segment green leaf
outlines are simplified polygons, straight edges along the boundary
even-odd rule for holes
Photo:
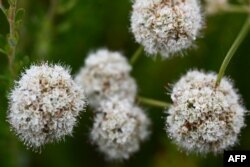
[[[57,10],[58,14],[63,14],[71,10],[76,4],[77,0],[72,0],[68,1],[69,0],[61,2],[60,3],[58,6]]]
[[[6,17],[7,17],[7,11],[3,5],[0,5],[0,12],[1,10]]]
[[[0,53],[7,55],[6,51],[4,49],[0,48]]]
[[[15,23],[18,25],[21,23],[25,14],[25,10],[22,8],[21,8],[17,10],[15,18]]]
[[[10,5],[14,5],[15,4],[17,0],[8,0],[8,2]]]

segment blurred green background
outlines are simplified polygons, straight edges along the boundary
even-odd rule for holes
[[[76,73],[83,64],[84,59],[88,52],[101,48],[107,48],[111,50],[120,51],[129,58],[139,46],[135,41],[129,29],[130,21],[131,2],[127,0],[120,1],[116,0],[50,0],[39,0],[35,1],[27,0],[20,0],[19,6],[25,8],[25,16],[20,31],[20,38],[16,62],[21,68],[26,68],[32,63],[46,60],[70,65],[72,69],[72,75]],[[203,166],[201,167],[222,166],[222,155],[207,155],[202,156],[193,154],[187,155],[179,150],[168,138],[164,129],[165,113],[160,109],[143,106],[153,123],[152,128],[152,134],[149,140],[141,145],[141,150],[128,160],[121,162],[106,162],[103,154],[99,153],[96,147],[91,145],[89,139],[89,132],[92,125],[93,116],[88,112],[82,114],[78,127],[75,128],[74,137],[67,137],[64,142],[46,145],[39,154],[26,148],[10,130],[6,117],[8,104],[7,99],[9,89],[5,80],[0,79],[0,167],[52,167],[109,166],[114,167],[118,166],[169,167],[177,167],[181,166],[190,167]],[[196,68],[208,71],[217,71],[225,55],[238,33],[246,17],[246,14],[222,14],[206,18],[206,25],[202,32],[202,37],[197,42],[197,48],[185,52],[184,56],[175,57],[163,61],[160,57],[153,59],[143,55],[134,66],[132,74],[137,80],[140,95],[165,101],[170,102],[168,91],[169,85],[177,81],[187,70]],[[232,60],[226,73],[234,80],[245,105],[249,110],[250,102],[250,35],[248,35]],[[250,150],[250,126],[247,126],[242,132],[238,144],[233,149]],[[4,75],[8,72],[6,56],[0,53],[0,75]],[[8,24],[1,12],[0,17],[0,32],[5,36],[8,32]],[[248,116],[245,122],[250,125],[250,121]]]

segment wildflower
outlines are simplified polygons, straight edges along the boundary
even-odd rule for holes
[[[149,128],[150,121],[140,108],[132,105],[129,101],[124,100],[120,101],[119,100],[109,99],[111,100],[101,102],[99,110],[96,114],[93,127],[91,131],[91,139],[93,143],[97,145],[100,151],[106,154],[107,158],[111,160],[117,160],[128,159],[130,156],[132,154],[139,150],[140,142],[145,140],[149,134],[148,126]]]
[[[162,57],[166,58],[175,53],[179,52],[192,46],[194,41],[197,37],[202,26],[202,17],[199,4],[196,0],[177,0],[173,1],[169,0],[135,0],[133,5],[133,9],[131,19],[131,30],[134,35],[137,42],[144,46],[145,49],[148,54],[154,54],[160,53]]]
[[[111,52],[105,49],[101,49],[96,52],[89,55],[85,61],[85,65],[80,71],[75,78],[77,83],[85,88],[86,95],[88,96],[90,105],[93,107],[98,107],[100,102],[101,101],[106,99],[110,97],[116,96],[122,99],[127,99],[133,102],[135,98],[137,91],[137,86],[133,78],[130,77],[129,72],[131,71],[131,67],[128,63],[126,58],[118,52]]]
[[[233,146],[236,142],[241,129],[244,125],[244,116],[246,112],[245,108],[240,103],[240,98],[229,79],[223,78],[219,86],[215,88],[216,75],[213,73],[206,74],[198,71],[190,71],[184,76],[174,85],[171,97],[173,104],[167,112],[168,116],[166,121],[167,125],[167,131],[172,139],[182,148],[187,151],[192,151],[200,153],[207,153],[209,152],[218,153]]]
[[[26,145],[34,148],[38,148],[47,143],[61,140],[67,135],[71,135],[74,127],[76,124],[80,111],[84,110],[86,103],[84,94],[81,88],[77,86],[71,77],[68,70],[59,65],[53,65],[43,64],[38,66],[34,65],[32,66],[23,73],[19,81],[16,82],[15,87],[12,91],[9,98],[9,104],[8,121],[17,135]]]

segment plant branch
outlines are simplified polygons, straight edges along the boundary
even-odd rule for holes
[[[138,96],[137,99],[139,103],[141,103],[151,106],[153,106],[161,108],[166,108],[170,107],[170,105],[172,104],[161,101],[157,100],[144,97]]]
[[[143,48],[141,45],[135,52],[132,56],[130,60],[130,64],[133,65],[134,65],[139,58],[142,54],[143,50]]]
[[[217,77],[216,84],[215,86],[217,87],[220,83],[223,76],[230,62],[230,61],[234,55],[236,51],[246,36],[249,30],[250,21],[249,17],[248,17],[243,26],[237,37],[229,50],[225,57],[221,66]]]
[[[13,77],[14,75],[14,61],[16,53],[17,39],[16,28],[15,19],[16,13],[16,9],[17,1],[15,0],[13,0],[10,4],[7,16],[8,16],[9,29],[9,33],[8,42],[9,48],[7,54],[8,54],[9,66],[10,71]]]

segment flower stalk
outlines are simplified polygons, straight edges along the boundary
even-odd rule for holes
[[[228,4],[223,6],[222,5],[221,9],[223,12],[236,13],[249,13],[250,15],[250,9],[249,7],[244,5],[245,6],[241,5],[236,5]]]
[[[217,87],[220,83],[223,76],[230,62],[230,61],[234,55],[236,51],[246,36],[249,30],[250,20],[248,17],[244,24],[236,39],[235,40],[232,45],[225,57],[221,66],[217,77],[216,84],[215,86]]]
[[[169,108],[171,104],[169,103],[168,103],[161,101],[157,100],[144,97],[138,96],[137,99],[139,103],[142,103],[147,105],[157,107],[162,108],[166,109],[164,108]]]
[[[133,65],[134,65],[142,54],[143,50],[143,48],[141,45],[135,52],[132,56],[130,60],[130,64]]]

